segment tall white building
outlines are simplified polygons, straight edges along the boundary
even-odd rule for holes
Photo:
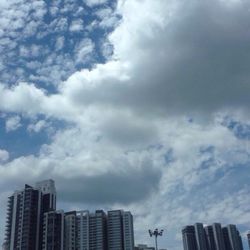
[[[112,211],[108,211],[108,244],[109,250],[123,250],[123,224],[122,211],[120,210],[116,210]]]
[[[94,213],[90,213],[87,209],[87,211],[82,211],[76,212],[77,224],[77,241],[78,249],[81,250],[106,250],[107,248],[107,242],[106,221],[106,215],[104,211],[102,210],[98,210]]]
[[[80,211],[76,212],[77,216],[76,218],[77,224],[77,249],[82,250],[89,250],[89,212],[88,210],[84,211]]]
[[[75,250],[80,248],[77,248],[77,225],[76,212],[74,211],[70,211],[72,212],[66,212],[64,216],[64,243],[65,249]]]
[[[123,216],[123,234],[124,250],[130,250],[134,249],[134,236],[133,221],[133,217],[131,213],[132,212],[127,211],[125,212],[124,212],[122,216]]]
[[[109,211],[108,215],[102,210],[97,210],[93,213],[90,213],[87,209],[82,211],[74,211],[65,213],[65,220],[64,224],[65,230],[65,234],[64,239],[65,249],[78,250],[134,250],[134,239],[133,222],[133,218],[130,212],[126,212],[119,210]]]
[[[133,218],[131,213],[129,212],[125,212],[122,210],[115,210],[111,211],[108,211],[108,249],[111,250],[134,250],[134,237],[133,222]]]

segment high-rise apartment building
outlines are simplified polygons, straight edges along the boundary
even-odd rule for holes
[[[184,249],[185,250],[197,250],[197,244],[195,232],[195,227],[191,225],[187,225],[189,226],[185,226],[182,230],[183,245]]]
[[[126,212],[123,212],[123,234],[124,250],[130,250],[134,249],[134,237],[133,222],[133,218],[132,214],[128,211],[124,211]]]
[[[108,211],[108,225],[107,223],[108,229],[108,249],[111,250],[133,250],[134,248],[134,239],[133,222],[133,218],[131,213],[129,212],[125,212],[122,210],[115,210],[111,211]]]
[[[115,210],[111,211],[108,211],[108,215],[107,219],[108,221],[107,225],[108,239],[108,249],[111,250],[133,250],[134,248],[134,238],[133,221],[133,217],[131,213],[129,212],[125,212],[122,210]]]
[[[43,235],[42,246],[42,250],[49,250],[47,249],[56,250],[64,250],[64,213],[61,209],[61,211],[52,211],[44,213],[43,218]]]
[[[42,227],[43,211],[49,209],[53,209],[54,204],[50,203],[52,195],[55,196],[55,192],[51,193],[47,190],[44,194],[42,191],[43,189],[48,188],[55,190],[54,183],[51,179],[47,181],[41,182],[38,186],[34,188],[26,184],[23,190],[15,191],[13,195],[8,198],[7,217],[5,240],[5,245],[8,250],[37,250],[41,249],[42,233]]]
[[[133,219],[131,212],[125,212],[121,210],[109,211],[107,216],[103,210],[96,210],[95,213],[90,213],[87,209],[82,211],[74,211],[65,213],[65,238],[64,242],[66,249],[89,250],[113,250],[111,249],[120,250],[134,250],[134,242]]]
[[[77,249],[82,250],[89,250],[89,215],[88,217],[89,211],[87,210],[85,211],[79,211],[78,210],[76,219],[77,227]]]
[[[215,242],[216,250],[226,250],[225,247],[224,237],[223,234],[222,230],[221,225],[220,223],[213,223],[212,225],[213,231]]]
[[[250,250],[250,231],[247,233],[247,237],[249,248]]]
[[[240,234],[235,225],[229,225],[222,228],[220,223],[215,223],[211,225],[204,227],[201,223],[197,223],[193,226],[191,225],[183,228],[182,232],[183,238],[183,242],[184,250],[243,250],[242,242]]]
[[[207,246],[208,250],[216,250],[215,240],[213,232],[213,229],[211,225],[207,226],[204,228],[205,230],[207,242]]]
[[[95,245],[95,250],[107,250],[107,216],[103,210],[98,210],[90,217],[93,218],[94,224],[94,236],[95,242],[94,247]],[[91,223],[91,218],[90,221]]]
[[[206,238],[205,231],[203,227],[203,224],[201,223],[197,223],[194,225],[195,231],[195,235],[197,246],[197,250],[207,250],[207,243]]]
[[[41,201],[42,207],[42,213],[44,213],[52,210],[56,210],[56,191],[55,184],[53,180],[50,179],[48,180],[38,182],[35,184],[35,188],[41,191],[42,195],[42,203]]]
[[[227,228],[225,227],[223,227],[222,230],[224,239],[225,249],[229,249],[232,250],[231,247],[229,236],[229,233]]]
[[[68,249],[72,250],[81,249],[77,244],[80,240],[80,238],[78,242],[77,239],[77,230],[78,230],[77,226],[76,211],[72,211],[70,212],[66,212],[64,215],[64,242],[65,250]]]
[[[96,210],[95,214],[88,211],[82,211],[76,212],[77,228],[77,245],[79,250],[107,250],[107,217],[104,211],[102,210]]]
[[[116,210],[112,211],[108,211],[108,242],[109,250],[123,250],[123,224],[122,211],[120,210]]]
[[[242,241],[240,234],[235,225],[227,225],[227,227],[222,228],[223,233],[224,235],[225,249],[238,250],[243,250]]]
[[[34,250],[38,250],[40,219],[40,213],[41,205],[40,207],[41,199],[41,193],[37,190],[33,189],[30,185],[25,185],[24,190],[16,191],[13,195],[9,197],[8,208],[7,222],[6,231],[6,244],[10,250],[21,249]]]

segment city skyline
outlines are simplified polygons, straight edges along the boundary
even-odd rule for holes
[[[68,211],[58,210],[56,204],[57,196],[55,183],[52,179],[37,182],[33,188],[30,184],[25,184],[24,188],[16,191],[12,195],[8,197],[6,216],[5,235],[3,245],[3,250],[14,250],[18,249],[33,250],[102,250],[134,250],[134,235],[133,216],[130,211],[118,210],[111,210],[106,213],[102,210],[96,210],[95,213],[91,213],[87,210],[73,211]]]
[[[115,250],[119,249],[130,250],[136,248],[134,234],[133,217],[129,211],[117,210],[108,211],[107,214],[101,209],[90,212],[88,210],[70,211],[66,211],[57,208],[56,204],[57,198],[57,194],[54,180],[50,179],[36,182],[34,188],[26,183],[24,189],[16,190],[12,195],[8,197],[6,215],[5,235],[3,245],[3,250],[11,250],[17,247],[40,250],[51,248],[55,250],[74,249],[81,247],[84,249],[97,250]],[[185,226],[182,230],[182,238],[184,250],[243,250],[242,238],[236,226],[232,224],[222,227],[220,223],[214,223],[211,225],[203,225],[203,223],[196,223],[192,225]],[[24,241],[24,235],[17,232],[27,231],[30,241]],[[28,228],[25,221],[28,221],[29,216],[35,219]],[[144,244],[139,244],[138,248],[151,248]],[[250,248],[250,235],[249,231],[246,236]],[[27,210],[29,214],[25,215]]]
[[[248,248],[246,235],[250,228],[250,111],[250,32],[250,0],[213,0],[209,1],[187,0],[0,0],[0,204],[6,204],[7,197],[26,183],[33,183],[51,178],[56,181],[58,195],[57,200],[58,207],[66,211],[94,210],[101,207],[104,211],[121,209],[134,212],[136,243],[151,246],[152,240],[146,230],[164,229],[164,234],[159,239],[159,248],[177,250],[182,249],[181,227],[199,222],[209,225],[215,222],[236,225],[243,236],[244,248]],[[6,211],[5,206],[0,206],[0,243],[3,239]],[[57,215],[50,215],[56,220]]]

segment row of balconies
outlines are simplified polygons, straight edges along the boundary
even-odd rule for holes
[[[12,220],[12,217],[8,217],[8,219],[7,217],[5,222],[6,224],[5,225],[7,226],[11,224]]]

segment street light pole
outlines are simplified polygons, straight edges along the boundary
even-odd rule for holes
[[[154,236],[155,238],[155,242],[156,250],[158,250],[157,238],[158,236],[162,236],[164,230],[160,230],[160,232],[157,227],[154,231],[150,230],[148,230],[150,237]]]

